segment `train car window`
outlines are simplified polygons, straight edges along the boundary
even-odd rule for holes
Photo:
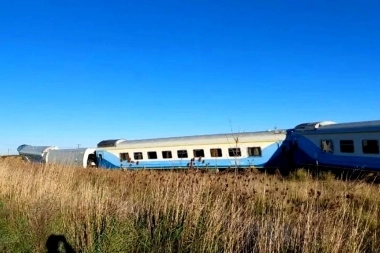
[[[262,156],[262,154],[261,147],[248,147],[248,155],[251,156]]]
[[[241,156],[241,152],[240,148],[229,148],[228,150],[230,158],[231,157]]]
[[[340,140],[340,152],[343,153],[354,153],[354,141],[352,140]]]
[[[379,154],[379,149],[378,140],[363,140],[362,143],[362,150],[364,154]]]
[[[210,149],[211,158],[212,157],[222,157],[222,150],[219,148],[213,148],[215,149]]]
[[[204,157],[205,155],[204,154],[204,150],[202,149],[194,149],[193,151],[194,157]]]
[[[170,151],[162,151],[162,155],[164,159],[168,159],[172,158],[172,152]]]
[[[121,162],[124,161],[129,161],[130,159],[129,153],[120,153],[119,158],[120,156],[120,160]]]
[[[178,158],[188,158],[188,155],[187,150],[178,150],[177,153]]]
[[[321,148],[322,152],[329,153],[333,153],[333,141],[330,139],[323,139],[325,140],[321,140]]]
[[[142,152],[134,152],[134,159],[137,160],[142,160],[143,159],[143,155]]]
[[[148,156],[148,159],[157,159],[157,152],[153,151],[149,151],[151,152],[147,152]]]

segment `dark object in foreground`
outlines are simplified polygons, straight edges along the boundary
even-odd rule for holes
[[[59,249],[60,244],[62,244],[64,249],[66,253],[76,253],[74,249],[72,247],[67,241],[64,235],[55,235],[53,234],[49,236],[46,243],[47,253],[56,253],[60,252]]]

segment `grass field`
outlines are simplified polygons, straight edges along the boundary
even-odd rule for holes
[[[57,242],[47,240],[53,238],[66,242],[77,252],[379,252],[380,246],[379,230],[380,185],[356,181],[335,180],[330,174],[323,174],[316,181],[304,170],[298,170],[285,179],[278,175],[267,175],[253,171],[242,173],[223,173],[187,171],[181,172],[133,171],[112,171],[26,164],[17,159],[0,159],[0,252],[46,252],[46,244],[53,245]],[[62,241],[59,247],[64,251]]]

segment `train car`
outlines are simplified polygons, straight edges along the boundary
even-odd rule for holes
[[[361,170],[380,171],[380,154],[379,150],[380,132],[380,120],[374,121],[357,122],[343,123],[337,123],[329,121],[300,124],[293,129],[287,131],[287,137],[283,144],[283,151],[287,154],[289,166],[300,167],[304,167],[310,165],[315,165],[332,168],[359,169]]]
[[[279,148],[286,136],[286,132],[281,130],[228,134],[220,134],[189,136],[165,138],[134,140],[129,140],[119,139],[102,141],[98,144],[96,152],[98,167],[111,168],[126,168],[130,169],[149,168],[155,169],[197,168],[233,168],[252,167],[263,168],[269,164],[275,166],[276,157],[280,155]]]
[[[17,148],[18,153],[20,154],[25,161],[39,163],[45,163],[45,160],[46,156],[50,150],[55,150],[59,148],[55,146],[34,146],[23,144]]]
[[[85,168],[90,167],[96,167],[95,148],[78,148],[76,149],[63,149],[49,150],[44,161],[48,164],[56,164],[68,166],[77,166]]]
[[[80,166],[84,168],[96,166],[96,159],[95,150],[97,149],[91,148],[69,149],[60,149],[56,146],[42,146],[20,145],[17,150],[23,159],[29,162],[51,164],[57,164],[71,166]]]

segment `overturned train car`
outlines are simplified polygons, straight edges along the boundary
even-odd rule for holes
[[[56,164],[68,166],[79,166],[84,168],[96,166],[96,160],[95,149],[91,148],[67,149],[59,149],[55,146],[41,146],[21,145],[17,150],[24,160],[31,162],[36,162],[48,164]]]
[[[23,144],[17,148],[18,153],[20,154],[25,161],[32,162],[41,163],[45,163],[46,159],[46,157],[49,151],[58,149],[58,147],[54,146],[34,146]]]

